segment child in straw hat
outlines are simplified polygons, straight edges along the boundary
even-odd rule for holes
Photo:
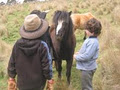
[[[20,90],[43,90],[45,86],[46,82],[46,80],[49,80],[49,83],[52,79],[52,61],[47,44],[39,38],[47,31],[48,27],[48,22],[44,20],[39,18],[36,14],[32,14],[30,15],[29,15],[25,18],[23,26],[20,28],[20,32],[21,38],[18,40],[17,41],[14,46],[12,52],[9,62],[8,67],[8,72],[9,78],[8,82],[15,82],[15,78],[17,74],[17,86],[19,89]],[[16,84],[14,83],[13,83],[14,85]],[[14,90],[13,88],[12,90]]]

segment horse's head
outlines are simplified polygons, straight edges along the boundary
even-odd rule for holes
[[[29,14],[35,14],[40,18],[45,19],[46,17],[47,11],[42,12],[39,10],[34,10]]]
[[[55,29],[56,37],[58,40],[62,40],[65,35],[66,32],[69,32],[67,31],[70,27],[71,29],[70,24],[72,27],[71,23],[72,25],[71,21],[72,22],[70,17],[71,13],[72,12],[60,11],[56,11],[53,18],[53,22],[55,25]]]

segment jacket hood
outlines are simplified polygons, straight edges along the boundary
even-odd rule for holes
[[[19,48],[23,51],[25,55],[29,56],[34,55],[37,51],[40,44],[40,40],[36,39],[37,40],[31,40],[25,39],[21,38],[23,39],[18,40],[18,48]]]

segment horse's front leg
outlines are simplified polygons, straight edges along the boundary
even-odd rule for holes
[[[56,60],[54,64],[55,64],[56,71],[58,71],[58,62]]]
[[[62,60],[57,60],[59,61],[56,61],[58,73],[58,78],[62,79],[61,78],[61,74],[62,68],[61,64],[62,66]]]
[[[67,61],[66,70],[67,68],[66,74],[68,85],[70,84],[71,71],[73,60],[74,59],[69,59],[71,60],[65,60]]]

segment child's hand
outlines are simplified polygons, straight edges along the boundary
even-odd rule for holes
[[[76,55],[75,53],[73,56],[74,60],[76,56]]]
[[[73,56],[74,60],[77,55],[78,54],[80,53],[78,52],[76,52]]]
[[[48,80],[47,83],[47,90],[53,90],[53,88],[54,80],[52,79],[50,80]]]
[[[11,78],[9,78],[8,83],[8,90],[17,90],[16,83],[15,79]]]

